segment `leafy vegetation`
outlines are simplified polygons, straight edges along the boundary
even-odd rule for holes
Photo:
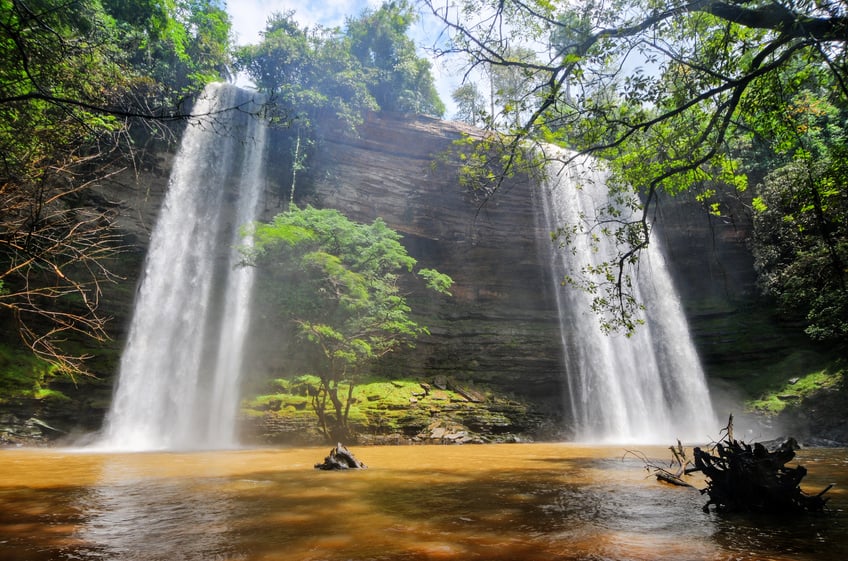
[[[64,372],[82,372],[85,357],[66,352],[61,342],[70,334],[83,334],[101,342],[106,338],[106,316],[98,307],[103,284],[113,279],[107,260],[119,250],[120,240],[112,226],[115,216],[114,204],[87,204],[91,188],[108,176],[134,164],[134,134],[137,127],[149,132],[166,132],[158,124],[185,117],[184,97],[208,81],[219,78],[229,56],[229,21],[221,3],[211,0],[114,1],[77,0],[1,0],[0,5],[0,155],[0,309],[14,318],[23,340],[35,353],[56,363]]]
[[[362,67],[366,77],[369,92],[382,110],[428,114],[440,117],[445,113],[445,106],[439,98],[431,72],[431,65],[428,60],[417,56],[414,43],[408,36],[409,27],[416,21],[416,12],[408,0],[384,2],[378,10],[365,10],[359,17],[348,19],[345,32],[346,47]]]
[[[289,150],[292,162],[292,203],[296,185],[297,173],[305,169],[309,154],[326,134],[354,133],[368,112],[380,110],[444,115],[445,108],[436,91],[429,60],[417,56],[414,43],[406,34],[417,16],[408,1],[386,2],[377,10],[367,9],[359,17],[347,19],[346,29],[302,26],[293,11],[272,14],[258,44],[240,47],[235,54],[235,69],[245,72],[268,97],[266,104],[267,114],[275,125],[291,130]]]
[[[606,266],[576,270],[566,280],[595,294],[597,307],[622,319],[609,323],[630,331],[639,323],[629,319],[640,310],[628,288],[638,256],[650,240],[649,216],[661,193],[694,192],[714,215],[725,212],[715,195],[718,185],[730,185],[742,192],[785,166],[779,188],[776,175],[764,184],[752,212],[772,208],[775,218],[793,216],[796,226],[803,223],[803,234],[780,242],[781,248],[763,248],[761,266],[768,292],[787,302],[794,299],[809,321],[809,334],[820,339],[837,340],[844,329],[846,284],[844,214],[843,134],[848,95],[846,3],[794,1],[779,3],[763,0],[699,2],[648,2],[628,0],[598,2],[467,0],[453,8],[428,0],[427,4],[445,26],[452,43],[442,51],[468,60],[468,80],[490,84],[490,112],[481,114],[475,91],[458,90],[463,115],[498,132],[507,151],[516,154],[533,145],[557,144],[575,151],[551,156],[563,162],[585,153],[601,157],[610,170],[610,203],[584,231],[564,224],[559,232],[609,236],[620,249]],[[491,170],[496,178],[545,161],[499,157]],[[797,199],[792,210],[767,192],[791,188]],[[622,202],[637,201],[641,211],[632,219],[623,219],[617,208]],[[777,221],[766,216],[760,225],[770,232],[758,240],[778,234]],[[476,171],[490,190],[492,179]],[[810,278],[816,268],[829,278]],[[779,253],[782,259],[775,263],[766,254]],[[799,287],[788,279],[807,278]],[[511,72],[522,80],[504,80]]]
[[[759,118],[752,125],[751,147],[742,154],[756,162],[753,152],[764,153],[769,164],[765,176],[756,187],[756,195],[752,202],[755,232],[753,247],[763,292],[775,298],[786,317],[803,319],[810,338],[844,348],[848,333],[848,191],[848,170],[845,163],[848,146],[845,129],[848,108],[836,106],[831,92],[837,87],[831,74],[815,67],[798,70],[793,77],[801,87],[795,91],[784,91],[776,87],[758,100]],[[780,102],[771,98],[780,95]]]
[[[368,225],[353,223],[336,210],[292,207],[289,211],[278,215],[269,223],[257,225],[253,233],[253,245],[245,249],[247,263],[258,267],[268,301],[266,305],[295,326],[298,334],[313,350],[312,359],[320,384],[311,401],[323,433],[331,441],[341,441],[351,437],[348,422],[356,377],[364,374],[369,363],[405,345],[412,345],[415,339],[429,332],[410,318],[410,310],[398,284],[401,274],[413,272],[416,263],[400,242],[400,236],[379,219]],[[429,290],[448,295],[452,281],[448,276],[431,269],[420,269],[415,272]]]
[[[844,371],[834,364],[823,369],[793,376],[787,380],[768,385],[760,396],[747,402],[748,408],[756,412],[772,415],[779,413],[788,407],[801,405],[804,399],[815,396],[823,391],[838,390],[844,382]],[[795,372],[806,372],[803,369]]]
[[[270,98],[270,103],[276,107],[276,118],[287,125],[311,129],[318,114],[335,117],[352,128],[362,120],[364,112],[371,110],[397,111],[443,115],[445,108],[436,91],[429,61],[417,56],[414,45],[407,33],[415,18],[413,8],[405,1],[384,3],[378,10],[366,10],[360,17],[348,19],[345,30],[317,26],[304,28],[297,22],[295,12],[276,13],[269,19],[260,43],[240,48],[236,54],[236,66],[247,74]]]
[[[32,355],[10,347],[6,345],[0,345],[0,404],[12,399],[28,398],[43,399],[47,398],[66,399],[64,395],[47,387],[50,379],[58,373],[55,365]]]

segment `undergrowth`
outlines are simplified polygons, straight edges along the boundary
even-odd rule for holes
[[[0,343],[0,404],[13,399],[29,398],[42,399],[68,399],[62,393],[48,388],[49,381],[59,373],[55,365],[37,357],[26,350],[14,348]]]
[[[812,397],[821,392],[844,390],[845,372],[844,364],[838,361],[816,370],[799,371],[793,376],[772,378],[771,384],[765,387],[759,396],[748,401],[747,406],[750,410],[768,415],[775,415],[790,407],[800,406],[805,399]]]

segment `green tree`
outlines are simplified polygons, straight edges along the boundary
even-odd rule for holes
[[[181,97],[196,93],[207,83],[227,75],[230,62],[230,21],[224,5],[220,0],[102,0],[103,10],[114,19],[114,40],[125,58],[125,62],[138,74],[144,76],[160,85],[160,93],[172,96],[159,102],[175,104]]]
[[[241,47],[236,56],[237,68],[244,70],[257,86],[269,95],[269,105],[273,107],[273,117],[278,124],[289,127],[299,127],[312,132],[320,116],[338,119],[352,129],[361,122],[364,113],[369,110],[376,110],[377,106],[367,89],[364,72],[358,62],[350,55],[336,29],[301,27],[291,12],[275,14],[269,19],[260,44]]]
[[[485,100],[474,82],[467,82],[454,90],[451,97],[457,106],[457,112],[454,118],[460,121],[475,125],[479,124],[485,121],[486,116],[485,111]]]
[[[324,434],[331,441],[344,441],[352,436],[348,421],[350,401],[356,378],[371,362],[429,332],[410,318],[410,309],[398,286],[401,275],[412,273],[424,281],[427,288],[447,295],[453,280],[433,269],[415,269],[416,260],[408,255],[400,240],[400,236],[379,218],[371,224],[359,224],[351,221],[336,210],[292,207],[289,211],[278,215],[269,223],[255,226],[253,247],[245,250],[246,262],[258,268],[265,292],[273,295],[273,304],[286,319],[294,324],[299,335],[315,349],[316,370],[321,384],[313,398],[313,406]],[[341,390],[347,384],[346,396]]]
[[[386,4],[377,11],[365,11],[360,18],[347,20],[347,29],[300,26],[293,11],[271,15],[259,44],[242,46],[235,55],[235,68],[245,72],[268,97],[268,114],[277,125],[290,130],[289,138],[292,161],[292,194],[295,190],[297,171],[306,167],[308,151],[317,146],[326,134],[336,134],[340,123],[344,132],[353,133],[369,111],[382,110],[424,112],[442,115],[445,109],[436,92],[429,62],[416,56],[413,42],[405,35],[414,19],[413,12],[406,2]]]
[[[427,0],[434,14],[441,18],[453,41],[445,54],[459,54],[474,67],[513,67],[534,77],[514,96],[513,105],[530,109],[520,125],[497,123],[508,147],[505,158],[497,158],[498,173],[506,174],[528,160],[510,155],[525,149],[531,141],[557,144],[575,149],[572,154],[594,154],[609,164],[611,199],[626,200],[639,196],[643,212],[631,221],[604,225],[604,230],[619,243],[619,252],[609,265],[600,269],[600,279],[589,277],[582,286],[600,292],[598,300],[613,304],[612,312],[625,317],[635,312],[626,294],[627,270],[650,240],[650,227],[647,218],[660,190],[671,195],[703,187],[698,196],[709,202],[712,184],[725,183],[743,190],[748,184],[733,150],[735,141],[747,137],[757,118],[758,100],[780,88],[791,90],[800,73],[813,66],[831,75],[830,103],[845,108],[848,94],[845,50],[848,34],[845,2],[747,0],[595,1],[576,3],[559,0],[466,0],[455,9]],[[514,60],[508,53],[515,44],[536,51],[536,60]],[[611,269],[619,270],[608,291],[602,289]],[[629,328],[633,323],[625,320],[620,324]]]
[[[269,19],[260,43],[242,47],[237,52],[236,67],[244,71],[263,90],[269,93],[283,122],[290,125],[298,119],[311,125],[315,117],[322,114],[338,118],[353,128],[361,121],[364,113],[371,110],[407,111],[443,115],[444,107],[436,92],[429,61],[418,57],[413,43],[406,35],[415,15],[406,1],[385,4],[376,11],[366,10],[359,18],[349,19],[345,29],[301,26],[296,20],[294,12],[276,13]]]
[[[775,298],[786,315],[806,321],[806,332],[814,339],[844,348],[848,331],[848,173],[845,157],[848,152],[848,137],[845,126],[848,115],[848,108],[839,109],[830,102],[834,89],[832,75],[819,67],[812,66],[794,71],[792,87],[784,87],[785,80],[778,81],[770,90],[761,92],[757,99],[758,120],[750,123],[750,155],[745,160],[765,159],[769,163],[767,176],[755,186],[753,251],[760,284],[765,294]]]
[[[136,56],[144,47],[133,43],[131,38],[146,32],[154,15],[180,23],[182,32],[207,37],[206,49],[217,50],[217,58],[198,63],[194,70],[206,72],[220,63],[229,29],[225,14],[209,2],[113,2],[125,11],[108,13],[97,0],[0,0],[0,133],[0,310],[12,317],[27,346],[71,374],[84,369],[82,357],[64,352],[61,342],[72,334],[82,334],[100,340],[106,339],[106,316],[97,308],[103,284],[113,278],[106,264],[119,248],[119,238],[112,227],[117,207],[108,201],[90,201],[91,188],[110,175],[133,164],[133,129],[187,117],[175,104],[183,97],[185,81],[147,75],[149,68]],[[163,42],[178,34],[174,26],[156,36]],[[214,20],[215,33],[200,31]],[[171,77],[181,73],[174,67]]]
[[[408,36],[409,28],[416,20],[416,15],[408,0],[396,0],[383,3],[378,10],[366,10],[359,17],[347,20],[345,34],[351,52],[365,70],[371,94],[383,110],[428,114],[440,117],[444,115],[445,107],[438,95],[431,72],[431,63],[426,59],[418,57],[414,43]]]
[[[540,84],[534,83],[538,78],[538,73],[533,70],[533,65],[536,60],[536,54],[532,49],[521,47],[509,47],[504,53],[504,64],[492,64],[489,71],[492,88],[492,105],[499,108],[501,118],[500,122],[507,127],[520,127],[523,122],[539,103],[531,96],[527,96],[525,92],[532,92]]]
[[[848,191],[845,187],[848,174],[843,155],[838,161],[795,161],[768,175],[758,189],[759,194],[756,200],[754,251],[761,286],[766,294],[773,296],[787,316],[805,321],[806,331],[813,339],[835,345],[843,350],[848,336],[848,211]]]

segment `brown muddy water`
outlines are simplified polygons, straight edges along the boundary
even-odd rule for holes
[[[0,449],[0,561],[103,560],[186,561],[271,560],[593,560],[792,560],[841,561],[848,558],[848,449],[810,449],[799,451],[798,461],[810,470],[803,487],[812,492],[835,482],[828,514],[793,518],[728,515],[701,512],[706,499],[695,490],[659,484],[624,447],[588,447],[572,444],[504,444],[471,446],[365,447],[351,449],[370,469],[354,472],[324,472],[313,469],[330,448],[253,449],[218,452],[114,454],[58,449]],[[661,462],[671,458],[666,448],[635,447]]]

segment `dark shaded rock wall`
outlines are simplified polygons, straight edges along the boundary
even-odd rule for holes
[[[403,243],[421,267],[433,267],[454,278],[453,297],[436,296],[410,284],[407,298],[418,320],[429,327],[432,335],[419,341],[414,349],[398,351],[379,365],[384,374],[428,379],[441,374],[466,383],[485,383],[500,391],[531,399],[555,415],[561,406],[561,355],[556,307],[547,266],[547,248],[538,242],[548,236],[536,226],[536,189],[524,179],[514,179],[486,202],[459,184],[458,159],[442,157],[453,150],[452,143],[471,128],[423,117],[373,116],[364,125],[358,138],[339,136],[323,140],[309,162],[309,172],[298,179],[295,197],[299,205],[336,208],[355,221],[370,222],[379,217],[403,235]],[[273,145],[268,159],[272,162],[266,210],[269,217],[283,209],[291,183],[286,154],[274,152],[281,147]],[[258,355],[265,358],[257,370],[285,370],[284,360],[277,340],[267,341]],[[275,169],[274,162],[284,163]]]
[[[777,365],[782,368],[799,349],[812,349],[813,345],[803,332],[803,326],[781,320],[771,302],[759,293],[750,244],[752,233],[749,193],[720,192],[722,216],[711,215],[691,192],[674,197],[661,198],[655,218],[657,237],[663,245],[688,319],[693,337],[720,409],[725,406],[721,397],[731,398],[727,406],[732,406],[737,398],[754,397],[746,394],[743,388],[755,378],[767,373]]]

